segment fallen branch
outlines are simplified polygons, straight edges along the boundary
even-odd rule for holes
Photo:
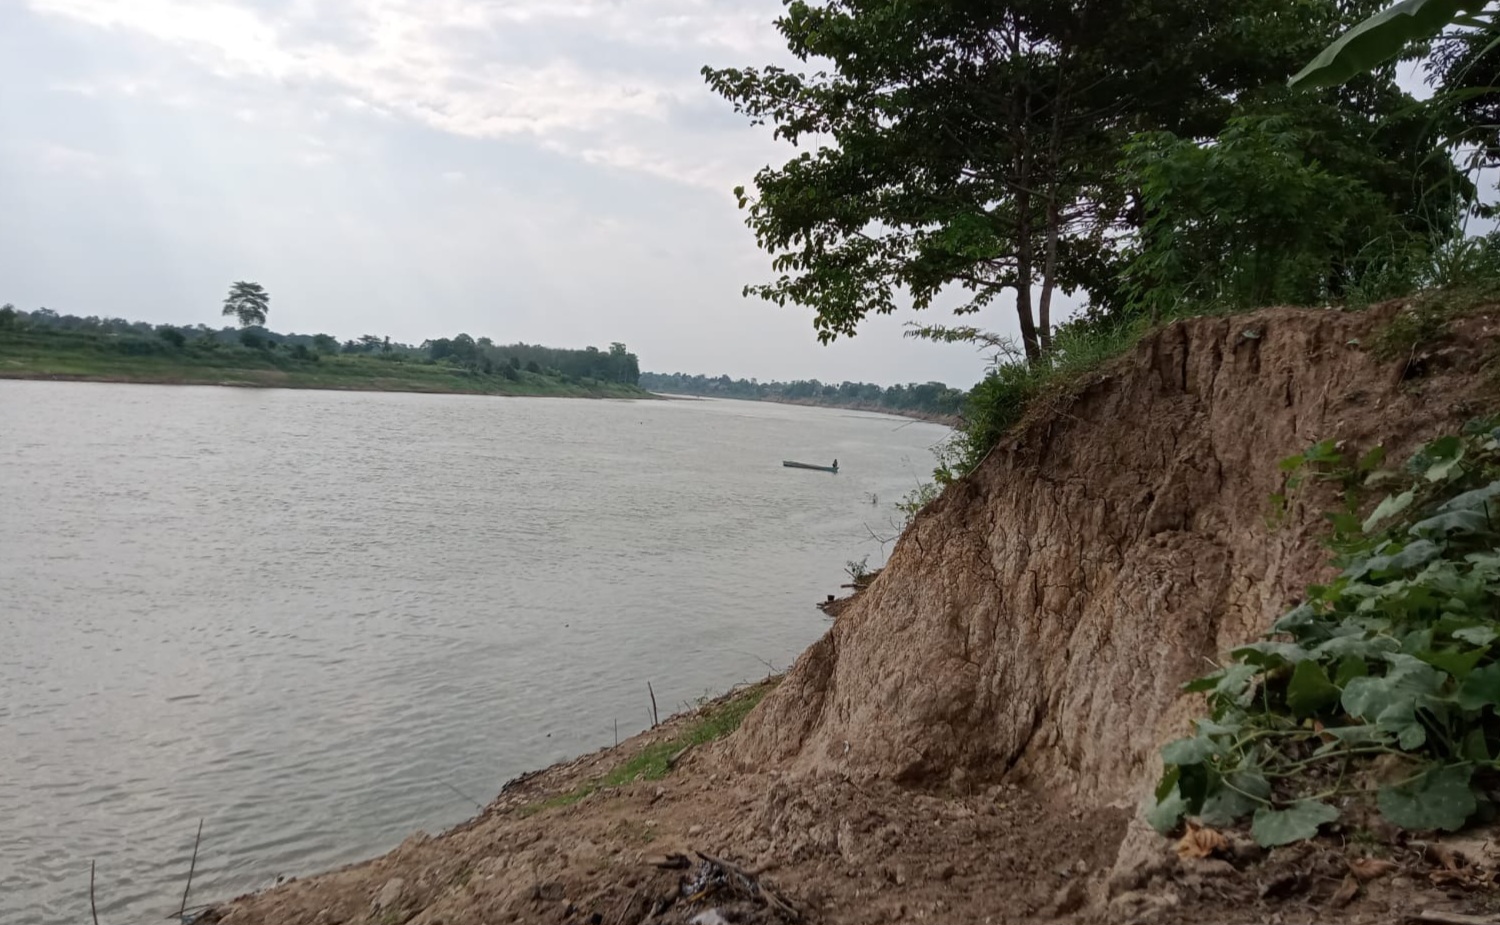
[[[99,925],[95,900],[95,862],[91,860],[90,871],[90,882],[89,895],[92,918],[94,925]]]
[[[758,878],[737,865],[697,850],[698,856],[738,880],[741,887],[753,898],[760,899],[784,918],[794,923],[801,922],[803,917],[800,911],[770,888],[759,882]]]
[[[659,726],[659,721],[656,698],[650,682],[648,680],[648,692],[650,695],[652,711],[652,728]]]
[[[689,745],[669,756],[666,762],[666,767],[669,771],[674,769],[677,763],[690,752],[694,745],[690,744]]]

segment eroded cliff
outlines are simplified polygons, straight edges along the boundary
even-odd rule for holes
[[[961,790],[1005,779],[1083,797],[1093,805],[1126,797],[1148,769],[1173,717],[1187,712],[1178,688],[1230,648],[1263,631],[1325,563],[1321,497],[1294,504],[1281,524],[1269,525],[1270,495],[1285,488],[1278,461],[1326,438],[1360,449],[1382,444],[1394,455],[1474,414],[1493,385],[1482,370],[1491,349],[1488,319],[1473,315],[1442,343],[1386,360],[1368,347],[1398,308],[1365,312],[1280,310],[1177,322],[1151,336],[1072,396],[1038,409],[974,471],[915,520],[878,580],[798,662],[783,685],[748,721],[730,747],[739,762]]]

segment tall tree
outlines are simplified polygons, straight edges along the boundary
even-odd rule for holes
[[[269,308],[269,294],[261,284],[253,282],[238,281],[233,283],[223,305],[222,316],[236,318],[241,327],[262,326],[266,323]]]
[[[820,340],[852,335],[868,313],[891,313],[905,296],[918,310],[955,291],[958,315],[975,312],[1011,292],[1026,355],[1035,362],[1048,350],[1055,292],[1115,286],[1111,262],[1122,232],[1140,220],[1117,166],[1132,134],[1164,130],[1192,139],[1218,135],[1246,93],[1275,81],[1306,59],[1339,26],[1339,8],[1373,9],[1371,0],[1246,0],[1214,4],[1172,0],[792,0],[776,24],[797,58],[829,66],[810,75],[777,68],[703,70],[709,85],[757,123],[774,122],[777,138],[815,146],[785,164],[758,172],[753,193],[735,190],[761,247],[773,253],[776,280],[746,287],[747,294],[814,307]]]

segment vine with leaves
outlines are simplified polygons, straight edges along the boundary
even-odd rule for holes
[[[1500,432],[1499,418],[1477,422],[1425,445],[1400,470],[1380,469],[1380,453],[1345,466],[1332,444],[1321,444],[1287,462],[1295,482],[1308,474],[1390,492],[1363,521],[1354,515],[1353,494],[1346,492],[1346,508],[1331,515],[1337,579],[1308,589],[1306,599],[1279,619],[1263,640],[1235,649],[1223,669],[1187,684],[1185,690],[1205,693],[1212,713],[1188,736],[1162,748],[1165,769],[1148,818],[1159,831],[1171,831],[1187,815],[1221,828],[1249,818],[1253,837],[1267,847],[1308,839],[1358,805],[1373,805],[1387,821],[1408,830],[1455,830],[1496,806],[1489,788],[1500,765]]]

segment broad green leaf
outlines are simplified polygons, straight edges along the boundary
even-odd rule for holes
[[[1317,661],[1309,659],[1298,663],[1288,684],[1286,697],[1288,706],[1298,719],[1315,715],[1325,709],[1339,703],[1341,691],[1330,681],[1324,668]]]
[[[1379,677],[1362,677],[1351,679],[1344,688],[1341,701],[1344,708],[1350,715],[1374,723],[1385,710],[1398,703],[1416,703],[1418,698],[1435,696],[1446,679],[1445,674],[1416,659],[1401,655],[1391,655],[1386,657],[1392,664],[1386,675]]]
[[[1231,652],[1233,657],[1248,665],[1272,669],[1296,664],[1312,656],[1309,651],[1296,643],[1273,641],[1262,641],[1237,648]]]
[[[1434,641],[1434,632],[1431,626],[1408,633],[1401,638],[1401,652],[1410,657],[1414,657],[1431,649]]]
[[[1460,707],[1465,710],[1477,710],[1487,706],[1500,705],[1500,663],[1495,663],[1472,671],[1464,680],[1457,692],[1456,699]]]
[[[1159,833],[1165,835],[1170,833],[1181,821],[1187,810],[1186,802],[1175,786],[1164,799],[1160,799],[1148,810],[1146,817],[1149,824]]]
[[[1471,643],[1477,646],[1485,646],[1500,637],[1500,633],[1495,630],[1492,625],[1479,625],[1456,630],[1451,635],[1456,639]]]
[[[1414,502],[1416,495],[1415,490],[1409,490],[1399,495],[1389,496],[1383,500],[1366,520],[1363,525],[1363,531],[1368,534],[1377,526],[1384,521],[1405,511]]]
[[[1335,821],[1340,816],[1336,808],[1319,801],[1306,800],[1293,804],[1284,810],[1275,810],[1264,807],[1256,811],[1252,824],[1252,835],[1262,847],[1273,847],[1309,839],[1316,836],[1321,825]]]
[[[1429,540],[1421,539],[1409,544],[1395,555],[1371,559],[1372,571],[1406,571],[1426,566],[1441,555],[1441,548]]]
[[[1483,512],[1475,511],[1455,511],[1432,516],[1413,525],[1410,529],[1410,535],[1443,538],[1459,534],[1480,534],[1488,532],[1490,528],[1489,520]]]
[[[1436,509],[1436,513],[1445,513],[1459,511],[1484,511],[1489,507],[1488,502],[1500,494],[1500,481],[1495,481],[1484,487],[1466,492],[1456,496],[1445,502]]]
[[[1406,751],[1413,751],[1419,748],[1426,742],[1427,736],[1426,730],[1417,717],[1415,702],[1409,698],[1392,703],[1380,712],[1375,721],[1375,725],[1380,731],[1396,736],[1399,747]]]
[[[1378,469],[1385,459],[1386,453],[1384,446],[1377,445],[1362,456],[1357,464],[1357,471],[1361,473],[1367,473]]]
[[[1309,603],[1304,602],[1285,614],[1276,621],[1272,628],[1272,632],[1279,634],[1298,635],[1300,631],[1310,628],[1319,622],[1317,610]]]
[[[1429,664],[1447,673],[1457,680],[1463,680],[1485,656],[1488,650],[1483,648],[1431,651],[1418,653],[1418,657]]]
[[[1470,784],[1472,767],[1468,765],[1435,766],[1417,779],[1401,785],[1382,787],[1378,794],[1377,803],[1382,814],[1393,823],[1408,830],[1419,831],[1438,829],[1453,831],[1462,827],[1477,806]]]
[[[1481,763],[1488,763],[1490,759],[1490,752],[1483,727],[1475,726],[1465,738],[1461,750],[1462,756],[1468,760]]]
[[[1451,478],[1455,473],[1463,457],[1463,452],[1461,447],[1457,454],[1451,457],[1438,460],[1429,466],[1424,477],[1430,482],[1439,482]]]
[[[1338,636],[1320,644],[1312,651],[1318,660],[1333,659],[1344,659],[1350,657],[1374,658],[1386,653],[1399,651],[1400,643],[1388,636],[1365,637],[1361,636]]]
[[[1167,765],[1186,766],[1199,764],[1222,751],[1222,747],[1212,739],[1204,736],[1174,740],[1161,748],[1162,761]]]
[[[1245,664],[1235,664],[1228,668],[1213,689],[1214,696],[1223,698],[1239,706],[1245,706],[1252,700],[1254,691],[1251,682],[1259,673],[1259,669],[1254,666]]]
[[[1232,726],[1205,719],[1195,720],[1195,726],[1200,737],[1215,736],[1231,736],[1239,732],[1240,728],[1238,724]]]
[[[1205,692],[1217,689],[1225,676],[1225,672],[1221,671],[1195,679],[1184,684],[1181,689],[1187,693]]]
[[[1204,801],[1199,817],[1206,825],[1217,827],[1227,827],[1261,807],[1269,800],[1271,789],[1270,784],[1263,775],[1255,771],[1239,771],[1229,776],[1214,793]]]
[[[1177,783],[1180,777],[1180,767],[1168,765],[1165,770],[1154,793],[1156,801],[1160,803],[1177,790]]]
[[[1199,811],[1204,801],[1218,780],[1218,776],[1208,764],[1199,763],[1180,766],[1181,770],[1178,782],[1178,791],[1183,799],[1188,813],[1195,813]]]
[[[1349,655],[1340,660],[1335,680],[1335,684],[1342,689],[1346,687],[1351,680],[1368,676],[1369,672],[1366,660],[1362,657],[1355,655]]]

